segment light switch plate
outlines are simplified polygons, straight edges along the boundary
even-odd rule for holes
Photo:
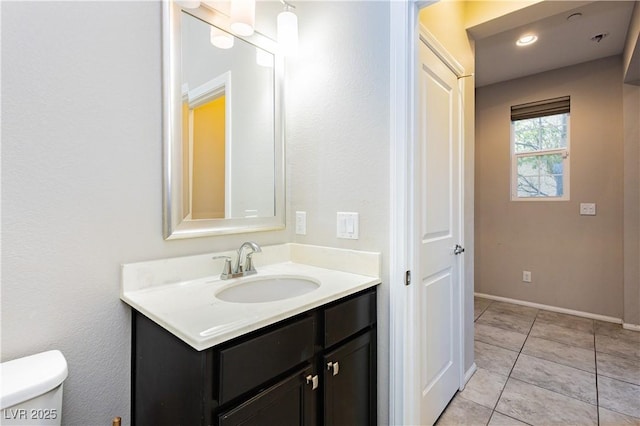
[[[586,215],[595,216],[596,214],[596,203],[580,203],[580,215]]]
[[[354,239],[359,239],[359,214],[355,212],[337,212],[337,238]]]
[[[296,214],[295,231],[297,235],[306,235],[306,212],[302,211],[296,211]]]

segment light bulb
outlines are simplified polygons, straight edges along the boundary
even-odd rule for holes
[[[297,16],[292,12],[288,10],[285,10],[278,15],[277,20],[277,37],[281,52],[286,56],[292,56],[297,54],[298,46],[298,27]]]
[[[230,29],[235,33],[242,36],[248,36],[253,35],[255,23],[255,6],[256,8],[255,0],[232,0],[230,13],[231,17]]]
[[[228,49],[233,47],[234,43],[234,37],[230,34],[223,31],[216,27],[212,26],[210,30],[210,41],[213,46],[223,49]]]

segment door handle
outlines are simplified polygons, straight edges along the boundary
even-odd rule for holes
[[[309,375],[307,376],[306,377],[306,383],[312,385],[312,390],[314,390],[318,388],[319,380],[318,375]]]
[[[337,362],[331,362],[327,363],[327,370],[332,371],[333,376],[334,376],[338,375],[339,371],[339,363]]]
[[[463,247],[458,244],[456,244],[456,245],[453,252],[454,255],[458,255],[464,252],[466,250]]]

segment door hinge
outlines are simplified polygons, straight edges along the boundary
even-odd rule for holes
[[[408,269],[405,273],[405,286],[407,286],[411,284],[411,271],[409,270]]]

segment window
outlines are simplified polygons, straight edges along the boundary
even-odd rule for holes
[[[511,107],[511,147],[512,169],[511,200],[569,200],[569,131],[570,97],[559,98],[519,105]]]

